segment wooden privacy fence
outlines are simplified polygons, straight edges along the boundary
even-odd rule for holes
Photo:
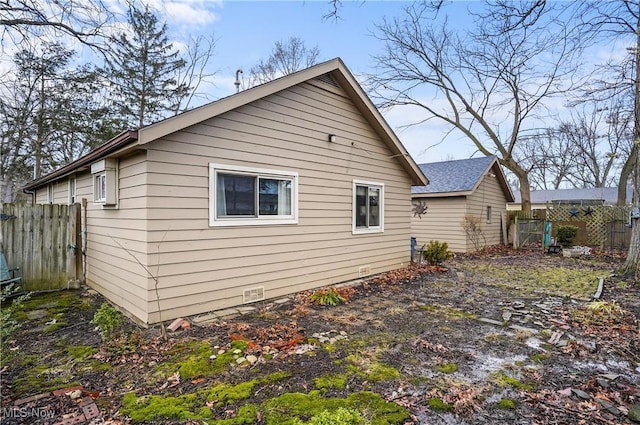
[[[519,242],[516,246],[522,246],[525,242],[541,243],[543,238],[544,225],[545,219],[551,222],[553,236],[558,225],[572,225],[578,228],[575,244],[594,246],[602,248],[627,249],[630,241],[631,230],[628,226],[629,220],[630,206],[621,207],[608,205],[551,205],[545,210],[535,210],[527,212],[519,211],[511,212],[510,217],[515,237],[514,243]]]
[[[10,267],[20,267],[24,282],[27,290],[50,290],[77,287],[82,276],[81,247],[81,208],[79,204],[67,205],[44,204],[40,205],[10,204],[0,204],[1,213],[0,218],[0,249],[4,252]]]

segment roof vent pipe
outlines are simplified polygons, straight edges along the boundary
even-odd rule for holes
[[[236,79],[234,83],[234,84],[236,87],[236,93],[239,93],[240,87],[240,85],[239,74],[243,73],[242,69],[237,69],[236,72]]]

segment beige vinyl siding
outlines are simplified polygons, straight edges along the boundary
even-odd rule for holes
[[[145,152],[141,152],[132,156],[120,159],[118,166],[118,203],[116,207],[104,207],[93,202],[93,175],[88,172],[77,176],[77,199],[86,198],[88,202],[87,215],[87,284],[97,290],[114,303],[120,306],[127,312],[143,323],[147,322],[148,284],[149,277],[143,267],[137,263],[147,264],[146,221],[146,206],[144,200],[144,190],[146,182]]]
[[[35,203],[38,204],[54,203],[55,204],[68,204],[68,181],[65,177],[64,179],[58,180],[41,187],[36,190]],[[52,189],[53,193],[53,198],[51,201],[49,198],[49,185]]]
[[[482,231],[486,242],[486,246],[496,245],[501,243],[501,237],[500,216],[502,212],[506,211],[506,198],[503,191],[498,182],[497,177],[493,177],[489,174],[484,176],[481,182],[475,192],[467,198],[468,213],[479,217]],[[486,223],[486,212],[487,206],[491,206],[492,214],[491,223]],[[470,244],[471,249],[474,247]]]
[[[35,203],[38,204],[44,204],[49,202],[48,199],[48,189],[46,185],[39,188],[35,191]]]
[[[416,237],[418,249],[432,240],[442,242],[447,242],[450,250],[454,252],[467,252],[467,238],[464,230],[461,224],[467,211],[466,196],[458,196],[456,197],[434,198],[414,198],[413,202],[425,202],[428,207],[427,212],[420,218],[411,214],[411,224],[412,236]]]
[[[410,180],[405,171],[349,99],[337,88],[318,82],[301,84],[165,137],[148,145],[148,180],[149,267],[158,267],[160,300],[163,320],[241,304],[244,290],[264,286],[265,298],[280,297],[294,292],[358,278],[360,267],[368,267],[373,274],[406,265],[409,260],[409,238]],[[298,224],[209,227],[209,163],[298,172]],[[352,235],[353,179],[384,183],[384,233]],[[159,320],[155,296],[148,295],[149,322]],[[329,133],[337,135],[336,143],[328,142]]]
[[[466,234],[463,223],[467,214],[478,217],[486,247],[501,243],[500,215],[506,208],[506,198],[498,182],[497,178],[486,175],[472,194],[468,196],[428,197],[423,198],[415,197],[412,202],[425,202],[428,207],[427,212],[421,218],[411,217],[412,236],[416,237],[418,248],[432,240],[447,242],[451,251],[456,252],[470,252],[476,250],[476,246]],[[492,213],[491,223],[486,223],[486,206],[491,206]]]

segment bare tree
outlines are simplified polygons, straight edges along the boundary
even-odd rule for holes
[[[0,31],[3,49],[8,38],[15,45],[20,45],[25,41],[36,39],[48,34],[57,39],[61,36],[70,36],[81,43],[99,51],[104,51],[106,39],[103,32],[106,26],[113,22],[113,16],[108,7],[100,0],[63,0],[49,1],[27,0],[0,0]]]
[[[600,107],[600,102],[582,104],[580,108],[574,108],[569,118],[560,119],[558,125],[523,143],[518,150],[519,155],[523,155],[521,162],[531,164],[530,181],[534,186],[557,189],[563,184],[578,188],[597,187],[608,187],[617,181],[617,173],[632,149],[631,120],[632,116],[622,103],[612,99],[610,106]]]
[[[544,190],[557,189],[569,179],[576,155],[574,146],[555,129],[549,128],[521,140],[517,147],[517,155],[519,163],[528,173],[531,188],[535,190]]]
[[[35,47],[27,45],[15,54],[13,61],[14,71],[5,75],[0,84],[0,180],[4,183],[2,195],[33,178],[38,177],[77,158],[96,145],[99,140],[105,140],[114,135],[117,124],[112,122],[111,117],[101,97],[94,94],[100,90],[96,70],[88,66],[76,67],[69,66],[75,53],[59,43],[44,42]]]
[[[287,75],[316,64],[320,53],[318,47],[308,48],[302,39],[296,37],[292,37],[285,41],[277,41],[269,57],[265,60],[261,60],[251,68],[249,78],[249,85],[250,87],[267,82],[282,76]]]
[[[622,169],[618,197],[619,203],[621,199],[622,185],[626,186],[626,179],[629,174],[633,182],[634,192],[634,207],[640,209],[640,80],[638,73],[640,66],[640,2],[636,0],[623,0],[612,2],[589,2],[583,6],[588,10],[585,14],[585,24],[597,35],[617,40],[621,43],[626,43],[627,54],[622,61],[611,60],[602,68],[608,72],[603,72],[604,77],[597,80],[585,90],[584,97],[593,98],[612,98],[620,95],[632,99],[633,121],[633,147]],[[632,223],[632,235],[626,260],[622,272],[640,278],[640,220],[635,219]]]
[[[201,84],[207,81],[216,74],[207,70],[211,59],[213,56],[216,44],[216,40],[212,37],[196,36],[198,37],[191,36],[188,42],[187,51],[183,53],[183,57],[185,64],[185,68],[179,69],[176,79],[179,86],[189,87],[189,91],[183,91],[178,93],[175,114],[188,110],[194,98],[201,97],[205,100],[211,100],[199,91]]]
[[[499,0],[480,5],[483,9],[479,12],[472,12],[476,25],[469,29],[455,29],[446,19],[439,27],[432,18],[446,10],[446,6],[424,4],[407,7],[403,19],[384,20],[378,27],[377,36],[386,43],[385,51],[377,57],[379,72],[369,77],[374,95],[382,107],[396,107],[408,105],[421,108],[426,116],[416,124],[420,124],[434,118],[445,122],[471,140],[480,152],[486,155],[496,154],[500,162],[518,178],[523,209],[530,210],[530,188],[527,169],[520,164],[515,156],[515,148],[527,134],[535,122],[546,113],[545,101],[555,96],[565,95],[572,87],[583,47],[591,40],[579,33],[580,27],[573,24],[573,5],[538,1],[527,3]],[[433,100],[442,99],[444,105]]]

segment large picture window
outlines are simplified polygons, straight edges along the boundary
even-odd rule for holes
[[[381,183],[354,181],[353,186],[353,234],[379,232],[383,232],[384,192],[384,185]]]
[[[292,172],[260,169],[244,167],[210,164],[210,186],[211,190],[210,199],[210,225],[219,226],[265,224],[297,224],[297,173]]]

